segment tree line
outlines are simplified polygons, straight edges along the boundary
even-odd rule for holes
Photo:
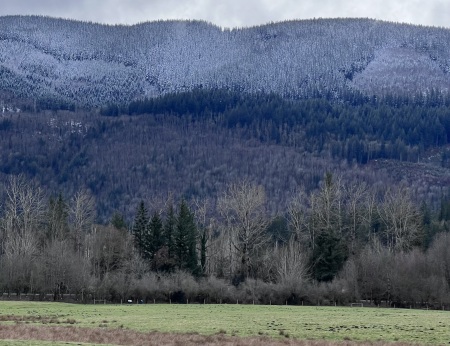
[[[148,201],[142,201],[137,205],[134,219],[129,224],[120,213],[115,213],[108,224],[96,224],[95,200],[88,190],[79,191],[67,199],[61,195],[47,197],[40,187],[20,176],[11,177],[3,192],[6,198],[1,217],[0,250],[0,288],[4,295],[31,295],[37,299],[61,299],[69,294],[75,299],[86,302],[99,298],[117,302],[127,299],[137,299],[145,301],[200,302],[239,302],[270,304],[344,304],[361,300],[376,304],[441,308],[450,305],[450,258],[447,249],[450,244],[450,199],[443,199],[440,210],[433,212],[425,205],[417,205],[405,186],[390,188],[383,192],[375,191],[363,183],[344,183],[340,178],[329,173],[324,178],[319,189],[308,193],[299,188],[288,203],[287,209],[275,216],[267,210],[267,198],[263,187],[246,179],[229,185],[215,198],[208,200],[191,200],[168,198],[153,204],[150,211]]]

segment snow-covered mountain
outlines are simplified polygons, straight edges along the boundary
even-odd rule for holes
[[[369,94],[426,92],[435,89],[446,91],[450,89],[450,29],[406,25],[365,19],[323,19],[282,22],[249,28],[228,30],[201,21],[163,21],[144,23],[132,26],[112,26],[44,17],[8,16],[0,18],[0,91],[11,93],[17,97],[32,99],[49,98],[72,102],[86,106],[96,106],[111,102],[125,102],[137,98],[199,87],[220,87],[252,92],[262,91],[278,93],[287,96],[300,97],[321,94],[338,97],[347,90],[359,90]]]

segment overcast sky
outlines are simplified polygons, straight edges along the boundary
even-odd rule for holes
[[[290,19],[330,18],[341,17],[356,17],[371,18],[398,22],[436,26],[450,27],[450,0],[1,0],[0,15],[23,14],[35,14],[113,24],[130,24],[161,19],[202,19],[224,27],[243,27]]]

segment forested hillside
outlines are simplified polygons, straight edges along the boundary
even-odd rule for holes
[[[172,21],[145,23],[132,26],[109,26],[47,17],[0,17],[0,292],[32,295],[41,299],[61,299],[65,293],[82,302],[97,298],[118,301],[129,298],[166,301],[290,303],[346,303],[363,299],[375,304],[441,308],[450,303],[450,259],[448,255],[450,220],[450,30],[359,19],[310,20],[275,23],[244,29],[225,29],[200,21]]]
[[[220,88],[250,92],[272,92],[293,98],[319,96],[338,99],[349,90],[357,90],[369,95],[429,93],[431,89],[447,91],[450,85],[450,33],[449,29],[405,25],[365,19],[323,19],[283,22],[242,29],[223,29],[208,23],[196,21],[165,21],[145,23],[131,26],[110,26],[51,18],[10,16],[0,18],[0,86],[5,98],[21,98],[30,109],[42,107],[63,108],[102,106],[108,102],[129,102],[133,99],[158,95],[169,92],[190,90],[195,87]]]
[[[272,94],[250,95],[222,90],[197,90],[191,92],[170,94],[157,98],[134,102],[125,106],[112,105],[102,108],[102,115],[90,112],[46,111],[38,114],[6,113],[0,120],[1,173],[3,182],[8,175],[25,174],[28,178],[37,180],[52,193],[69,195],[82,188],[88,188],[97,198],[99,220],[107,221],[114,211],[118,210],[130,219],[139,200],[158,200],[170,195],[190,199],[208,197],[220,193],[227,184],[243,179],[249,179],[264,186],[269,197],[269,210],[274,214],[283,209],[289,196],[301,187],[310,192],[317,189],[326,172],[338,173],[346,181],[361,180],[381,190],[392,184],[405,183],[409,185],[416,200],[425,202],[435,209],[447,192],[450,179],[449,164],[449,138],[450,130],[449,105],[446,99],[424,99],[420,101],[405,98],[380,101],[360,100],[338,103],[323,99],[287,100]]]

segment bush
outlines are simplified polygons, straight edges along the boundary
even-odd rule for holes
[[[199,296],[200,302],[204,301],[208,303],[231,303],[235,301],[236,293],[236,288],[232,285],[228,283],[224,280],[216,278],[215,275],[207,278],[202,279],[199,284]]]

